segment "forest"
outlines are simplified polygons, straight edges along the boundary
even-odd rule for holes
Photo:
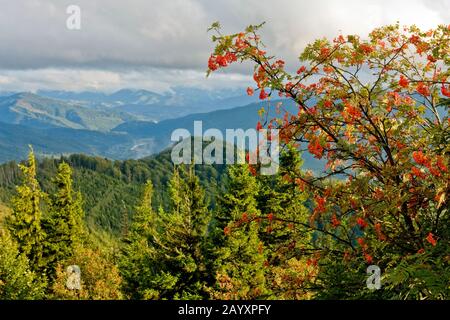
[[[354,35],[339,35],[332,40],[320,39],[308,45],[300,57],[301,64],[294,74],[287,72],[284,61],[268,54],[259,33],[263,25],[251,26],[241,33],[223,35],[219,23],[214,23],[210,29],[215,47],[208,61],[208,75],[234,63],[245,62],[253,64],[255,86],[247,88],[247,93],[267,102],[267,108],[276,108],[277,117],[269,119],[267,110],[261,108],[257,129],[278,127],[281,143],[279,171],[274,175],[259,175],[260,164],[215,165],[211,166],[188,165],[172,166],[169,152],[140,160],[115,161],[79,155],[37,161],[31,148],[28,160],[17,165],[13,162],[0,166],[1,217],[0,242],[0,299],[146,299],[191,300],[214,299],[226,300],[369,299],[448,299],[450,291],[450,241],[449,188],[450,122],[448,111],[450,92],[450,26],[440,25],[435,29],[423,31],[415,26],[388,25],[375,29],[365,38]],[[302,152],[326,163],[321,173],[303,169]],[[76,265],[80,268],[80,288],[74,289],[67,285],[70,275],[66,268]],[[273,106],[271,100],[273,95],[296,102],[297,112],[285,110],[282,101]],[[379,286],[370,286],[368,270],[375,267],[379,270]]]

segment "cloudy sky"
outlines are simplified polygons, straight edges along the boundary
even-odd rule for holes
[[[287,60],[290,66],[295,66],[297,57],[306,43],[320,37],[333,37],[340,32],[364,35],[375,27],[398,21],[403,25],[415,24],[425,29],[450,23],[450,0],[241,0],[16,0],[0,0],[0,91],[33,91],[39,89],[90,90],[111,91],[121,88],[143,88],[160,92],[177,85],[188,85],[209,88],[245,86],[249,84],[251,68],[247,66],[236,67],[205,79],[206,62],[213,46],[205,29],[214,21],[220,21],[226,32],[238,32],[247,25],[267,21],[262,33],[269,51]],[[69,30],[66,26],[66,21],[69,16],[66,11],[69,5],[78,5],[81,10],[81,30]]]

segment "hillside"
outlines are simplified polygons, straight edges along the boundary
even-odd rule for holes
[[[0,203],[0,231],[2,228],[3,222],[5,217],[9,214],[10,210],[6,205],[1,202]]]
[[[173,131],[179,128],[183,128],[188,130],[193,134],[194,121],[202,121],[203,131],[209,128],[214,128],[219,129],[225,137],[226,129],[245,129],[255,128],[257,123],[260,119],[258,112],[262,107],[267,107],[267,103],[255,103],[244,106],[226,110],[222,110],[206,113],[197,113],[175,119],[164,120],[158,123],[139,121],[127,122],[120,125],[112,130],[114,132],[119,132],[128,134],[135,139],[142,139],[151,137],[154,141],[155,148],[154,152],[158,152],[171,144],[171,135]],[[268,114],[269,118],[275,117],[275,112],[274,107],[277,102],[273,102]],[[295,111],[294,103],[286,102],[285,107],[291,111]]]
[[[38,178],[44,191],[52,191],[51,179],[54,175],[58,164],[63,160],[71,165],[74,171],[74,187],[82,192],[86,213],[86,220],[89,227],[97,232],[103,232],[109,235],[118,236],[126,227],[141,194],[142,185],[149,179],[153,182],[155,189],[153,204],[156,210],[159,206],[166,207],[168,200],[167,184],[173,172],[173,165],[170,159],[170,150],[166,150],[160,154],[140,160],[113,161],[102,158],[82,155],[73,155],[56,159],[45,158],[39,162]],[[211,201],[210,205],[214,206],[214,196],[221,188],[223,179],[226,179],[224,172],[225,166],[203,166],[196,166],[196,172],[207,192],[207,197]],[[21,174],[16,162],[10,162],[0,166],[0,203],[8,203],[15,192],[15,185],[21,184]]]
[[[263,107],[267,109],[267,103],[262,102],[250,104],[242,107],[237,107],[232,109],[222,110],[206,113],[198,113],[175,119],[166,120],[156,123],[141,121],[128,122],[120,125],[111,131],[118,132],[129,135],[136,141],[140,141],[140,144],[135,147],[134,152],[139,153],[142,148],[143,153],[147,152],[156,153],[169,146],[174,143],[170,139],[173,131],[179,128],[187,129],[192,135],[194,128],[194,121],[202,121],[203,132],[210,128],[215,128],[220,130],[224,136],[227,129],[236,129],[240,128],[245,130],[256,127],[257,122],[261,120],[258,111]],[[304,168],[319,171],[323,169],[324,165],[324,161],[315,160],[312,155],[307,152],[303,154],[304,164]],[[267,111],[266,115],[267,119],[281,116],[276,113],[275,106],[279,101],[273,101]],[[297,108],[293,102],[285,100],[283,103],[283,109],[293,113],[297,113]],[[145,139],[151,137],[151,139]]]

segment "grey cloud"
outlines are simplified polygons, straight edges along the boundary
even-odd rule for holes
[[[450,21],[450,1],[444,0],[431,1],[421,0],[316,0],[312,1],[296,0],[164,0],[18,0],[12,1],[0,0],[0,44],[0,86],[29,81],[25,77],[32,77],[32,70],[41,70],[38,74],[45,75],[44,69],[53,75],[44,79],[46,84],[60,85],[59,81],[71,81],[77,72],[85,77],[86,87],[95,87],[96,80],[88,77],[97,76],[105,82],[100,87],[114,87],[114,81],[122,84],[130,74],[140,74],[140,79],[146,76],[159,86],[164,86],[166,82],[182,80],[176,77],[193,73],[200,75],[204,71],[207,59],[213,46],[206,31],[211,22],[220,20],[226,32],[238,32],[251,23],[268,22],[261,32],[270,51],[287,60],[289,66],[295,67],[297,56],[308,42],[320,37],[332,37],[340,32],[365,34],[376,26],[399,21],[403,24],[416,24],[426,29]],[[66,29],[66,9],[71,3],[81,6],[81,30],[73,31]],[[249,74],[249,66],[235,66],[226,74],[231,80],[236,73]],[[167,81],[157,81],[163,74]],[[68,77],[62,70],[71,70]],[[48,70],[60,70],[52,73]]]
[[[93,69],[77,69],[43,68],[45,69],[27,70],[9,70],[3,71],[0,75],[0,92],[21,91],[36,91],[40,89],[55,90],[84,91],[103,91],[110,92],[125,88],[140,88],[147,89],[161,93],[167,91],[176,86],[193,87],[207,89],[231,88],[238,87],[244,87],[251,83],[251,77],[236,73],[216,74],[212,75],[210,79],[206,80],[204,72],[195,70],[175,69],[147,68],[139,70],[125,70],[117,71]]]
[[[404,23],[416,23],[429,27],[450,20],[449,1],[426,2],[418,0],[398,1],[383,1],[377,0],[355,1],[325,0],[305,1],[283,0],[274,1],[266,0],[221,0],[217,1],[197,0],[169,0],[165,1],[147,0],[122,1],[118,0],[101,1],[85,0],[72,1],[50,0],[3,1],[0,16],[1,40],[0,67],[10,69],[75,66],[104,68],[126,66],[144,66],[178,68],[204,68],[211,45],[205,28],[213,21],[220,20],[227,30],[233,32],[240,30],[250,23],[268,22],[264,31],[266,41],[275,52],[294,57],[306,43],[318,37],[335,35],[340,30],[346,33],[366,32],[375,26],[400,20]],[[78,31],[67,30],[65,22],[68,16],[65,11],[69,4],[78,4],[82,11],[82,29]]]

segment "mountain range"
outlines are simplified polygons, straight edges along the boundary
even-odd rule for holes
[[[193,134],[194,121],[202,121],[204,131],[209,128],[216,128],[225,134],[225,129],[245,129],[254,128],[260,119],[258,112],[262,107],[267,108],[268,102],[247,103],[250,99],[239,96],[232,96],[230,92],[207,93],[197,90],[178,89],[177,94],[173,93],[162,95],[143,90],[123,90],[110,94],[90,92],[78,93],[62,91],[52,91],[33,93],[17,93],[0,96],[0,163],[12,160],[20,160],[25,158],[31,144],[39,157],[66,155],[77,153],[114,159],[139,159],[162,151],[174,143],[170,140],[172,132],[179,128],[187,129]],[[285,100],[282,107],[295,112],[295,105]],[[191,105],[181,106],[196,99],[200,106],[198,109]],[[276,116],[274,108],[270,107],[266,115],[271,118]],[[158,122],[149,115],[165,109],[160,114]],[[232,102],[244,106],[225,107]],[[177,100],[178,104],[170,105],[170,101]],[[164,119],[163,113],[171,114]],[[185,108],[184,112],[180,112],[179,108]],[[272,101],[272,107],[278,102]]]
[[[19,93],[4,97],[0,97],[0,121],[5,123],[14,124],[19,124],[27,127],[47,129],[60,127],[74,129],[81,129],[97,131],[108,131],[120,124],[124,122],[139,119],[130,114],[119,110],[107,109],[103,107],[91,108],[83,104],[72,101],[67,101],[49,98],[30,93]]]
[[[136,117],[137,119],[147,121],[160,121],[165,119],[176,118],[193,113],[204,112],[209,112],[221,109],[226,109],[245,105],[257,101],[256,98],[246,95],[242,95],[243,90],[219,90],[213,91],[194,88],[176,87],[169,91],[162,93],[157,93],[142,89],[123,89],[109,94],[100,92],[78,92],[56,91],[38,91],[37,94],[41,96],[79,104],[93,109],[106,110],[113,110],[117,112],[125,112]]]

